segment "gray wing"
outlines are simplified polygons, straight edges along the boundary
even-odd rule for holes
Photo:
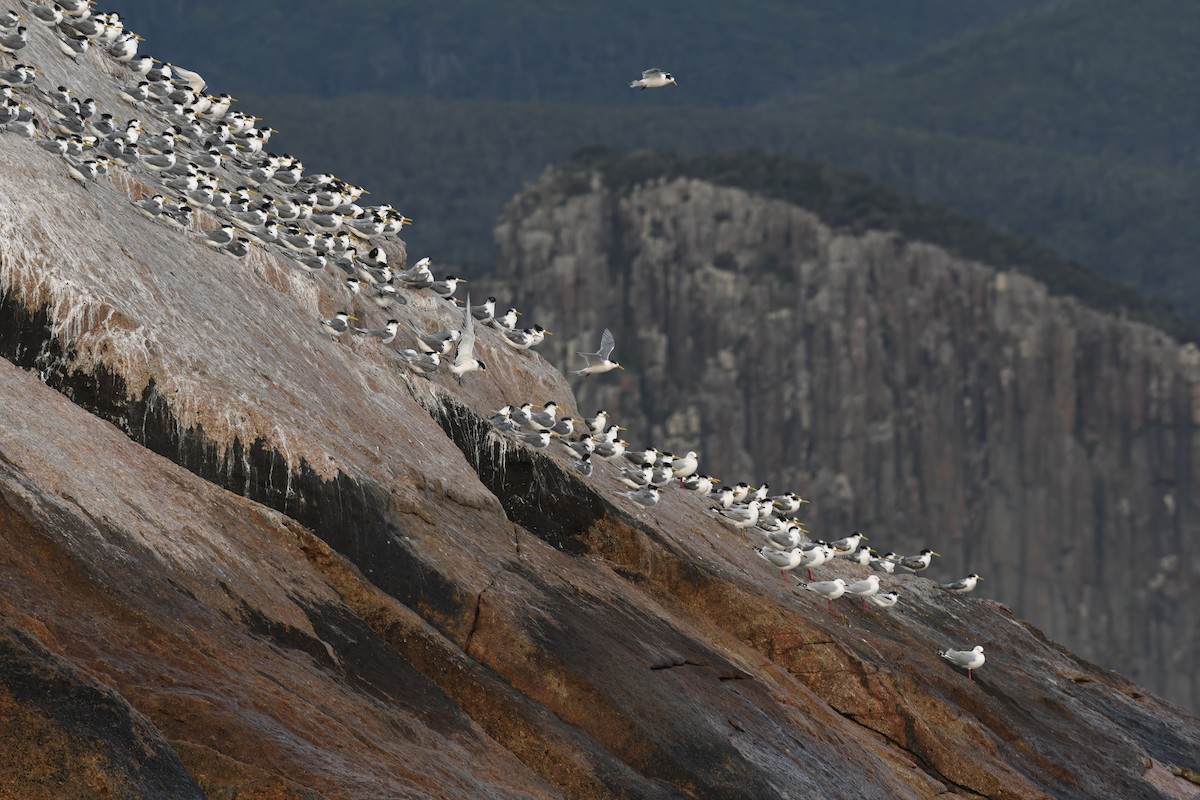
[[[952,583],[942,585],[941,588],[948,590],[961,590],[967,588],[967,583],[965,579],[952,582]]]
[[[603,360],[608,360],[615,346],[615,340],[610,330],[606,328],[602,335],[602,341],[598,353]]]
[[[651,68],[642,72],[642,79],[646,79],[652,76],[659,76],[663,74],[663,70],[659,68]]]
[[[944,658],[958,665],[963,666],[972,661],[975,655],[974,651],[958,651],[948,650],[941,653]]]
[[[474,318],[471,312],[470,296],[468,291],[464,308],[464,323],[455,359],[455,365],[460,366],[473,358],[473,351],[476,340],[476,335],[474,329]]]

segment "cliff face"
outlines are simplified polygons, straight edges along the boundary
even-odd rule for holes
[[[626,373],[574,381],[583,408],[606,408],[663,450],[699,449],[708,468],[726,481],[765,481],[811,498],[815,532],[840,535],[860,527],[881,547],[913,552],[928,545],[944,555],[931,573],[948,580],[974,571],[985,575],[983,589],[1086,657],[1118,669],[1192,709],[1200,702],[1200,611],[1185,598],[1200,573],[1200,352],[1148,327],[1108,316],[1047,292],[1036,280],[955,258],[942,249],[886,234],[842,235],[800,207],[695,180],[647,183],[628,190],[608,189],[602,179],[552,171],[511,205],[497,229],[504,293],[554,332],[542,352],[565,369],[580,361],[574,351],[593,351],[603,328],[612,328]]]
[[[905,597],[893,612],[871,612],[844,600],[829,614],[823,601],[782,582],[742,539],[712,521],[704,501],[675,490],[652,512],[618,499],[610,465],[583,481],[559,452],[535,453],[491,434],[485,418],[502,403],[553,399],[577,414],[570,389],[554,366],[533,354],[515,354],[484,330],[478,347],[488,373],[420,380],[398,367],[393,349],[364,339],[329,340],[316,321],[348,303],[338,276],[306,274],[260,249],[238,262],[141,218],[127,201],[148,191],[142,174],[120,169],[85,191],[67,177],[59,159],[7,134],[0,137],[0,652],[0,797],[342,797],[735,797],[926,798],[949,793],[1000,798],[1187,798],[1195,794],[1198,722],[1119,677],[1074,657],[997,603],[944,595],[921,577],[887,578]],[[29,47],[48,78],[115,106],[114,79],[93,51],[78,68],[55,59],[43,36]],[[415,294],[395,312],[402,322],[431,329],[456,326],[460,314],[438,299]],[[970,682],[935,651],[979,643],[988,648],[988,665]],[[861,576],[864,568],[836,563],[819,577]],[[384,321],[372,305],[358,308],[367,327]]]

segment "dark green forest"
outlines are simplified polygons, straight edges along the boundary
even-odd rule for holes
[[[258,3],[113,0],[158,56],[203,70],[216,90],[231,90],[281,132],[271,146],[301,156],[310,169],[329,170],[366,185],[418,221],[407,235],[412,250],[485,271],[492,259],[491,227],[506,202],[546,167],[590,146],[673,152],[682,158],[754,150],[824,162],[866,175],[879,184],[969,217],[1169,303],[1193,321],[1200,320],[1200,227],[1200,109],[1192,97],[1200,73],[1200,5],[1182,0],[1033,2],[829,1],[663,4],[474,3],[464,0],[422,5],[396,0]],[[633,93],[624,84],[649,65],[661,65],[679,76],[679,88]]]
[[[943,42],[1051,4],[1051,0],[771,0],[731,3],[718,0],[609,0],[605,2],[438,0],[253,0],[106,0],[105,7],[120,11],[166,60],[199,69],[224,91],[335,96],[364,93],[457,100],[545,101],[603,105],[635,102],[626,85],[645,68],[657,65],[679,74],[690,92],[658,97],[656,103],[710,106],[748,106],[801,92],[845,74],[901,63]]]

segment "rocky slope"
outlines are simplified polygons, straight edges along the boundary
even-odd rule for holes
[[[861,527],[882,547],[912,552],[929,545],[943,555],[932,572],[947,580],[975,571],[985,575],[984,589],[1086,657],[1116,668],[1192,709],[1200,702],[1200,612],[1185,597],[1200,573],[1200,352],[1149,327],[1102,314],[1048,291],[1029,277],[956,258],[940,248],[882,233],[851,234],[832,228],[801,207],[696,180],[653,180],[625,188],[575,165],[549,173],[512,204],[497,230],[504,293],[555,332],[542,351],[566,370],[580,361],[573,351],[594,350],[603,327],[612,327],[627,372],[575,382],[585,409],[607,407],[655,445],[678,452],[698,446],[713,474],[726,480],[762,481],[812,497],[815,530],[840,534]]]
[[[562,453],[535,453],[494,436],[485,416],[506,400],[555,399],[575,413],[571,391],[555,367],[535,355],[514,355],[483,331],[479,348],[490,369],[457,384],[445,374],[425,382],[398,368],[393,349],[362,339],[329,340],[316,322],[347,302],[337,276],[308,275],[258,248],[240,263],[140,217],[128,202],[149,190],[141,172],[120,170],[85,190],[67,177],[60,159],[7,134],[0,144],[0,589],[0,797],[313,798],[320,797],[739,797],[922,798],[938,796],[1187,798],[1196,794],[1197,721],[1119,677],[1068,653],[996,603],[943,595],[919,576],[888,579],[905,597],[892,612],[865,611],[843,600],[828,614],[824,602],[781,581],[739,537],[712,523],[704,502],[676,491],[651,512],[618,499],[607,464],[588,482],[566,469]],[[119,69],[89,52],[78,67],[53,57],[53,45],[39,38],[29,49],[48,76],[112,106]],[[397,314],[407,324],[448,327],[459,317],[441,300],[414,294]],[[937,648],[977,644],[988,647],[989,662],[972,683],[937,657]],[[859,567],[839,563],[821,576],[861,574]],[[379,324],[380,311],[357,307],[366,324]]]

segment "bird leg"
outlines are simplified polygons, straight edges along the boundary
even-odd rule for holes
[[[865,598],[865,596],[862,600],[862,607],[867,610],[867,602]]]
[[[807,568],[808,578],[811,583],[814,579],[811,573],[811,568]]]
[[[787,575],[785,571],[781,570],[781,575],[785,581],[786,582],[790,584],[790,580]]]
[[[832,614],[833,613],[832,606],[832,599],[827,599],[828,605],[828,613]]]
[[[973,682],[972,670],[969,667],[968,671],[968,675],[969,681]]]

